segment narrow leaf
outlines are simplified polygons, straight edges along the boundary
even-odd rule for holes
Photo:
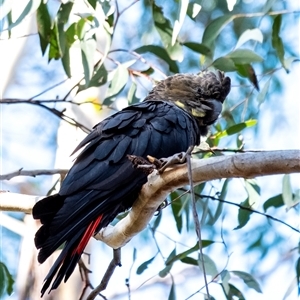
[[[285,53],[283,43],[281,38],[279,35],[280,30],[281,26],[282,19],[282,15],[277,15],[274,19],[273,25],[272,28],[272,45],[274,49],[275,49],[280,62],[285,69],[287,73],[288,71],[288,70],[285,65],[284,56]]]
[[[205,45],[200,43],[190,42],[186,42],[182,44],[195,52],[202,54],[206,56],[211,56],[212,54],[211,49],[209,48]]]
[[[94,65],[94,57],[96,49],[96,41],[93,39],[87,39],[89,40],[81,41],[80,46],[81,46],[82,62],[84,70],[85,84],[86,88],[88,86],[93,73]]]
[[[235,296],[240,300],[246,300],[244,296],[243,295],[240,290],[239,290],[233,285],[229,283],[229,289],[228,298],[230,299],[234,299],[233,296]]]
[[[176,300],[176,298],[175,285],[173,281],[171,287],[170,292],[168,298],[168,300]]]
[[[42,0],[29,0],[27,4],[22,12],[15,22],[11,23],[5,30],[10,30],[21,23],[24,19],[24,18],[37,10],[40,5],[41,1]]]
[[[262,62],[263,60],[263,58],[254,52],[248,49],[237,49],[227,54],[226,57],[227,57],[233,60],[235,64],[241,64],[241,65],[245,64],[249,64],[255,62]]]
[[[290,176],[289,174],[285,174],[283,177],[282,194],[284,204],[289,208],[292,206],[293,206],[293,200],[292,189],[290,180]]]
[[[47,47],[49,43],[51,32],[51,20],[49,12],[47,6],[47,4],[42,1],[41,1],[40,5],[37,10],[36,15],[37,21],[37,25],[40,41],[41,51],[42,49],[42,53],[44,56]]]
[[[140,99],[136,97],[137,85],[134,81],[133,83],[132,83],[127,95],[128,103],[131,104],[138,103]]]
[[[121,64],[116,69],[113,75],[113,77],[110,85],[107,92],[107,97],[111,97],[116,95],[123,89],[127,82],[129,76],[127,68],[125,66]]]
[[[178,192],[174,192],[170,194],[171,200],[171,205],[173,216],[175,220],[177,229],[179,233],[181,233],[183,221],[182,216],[182,212],[181,207],[182,209],[182,204],[180,199],[177,199],[179,196],[179,194]],[[174,201],[176,199],[178,200]]]
[[[231,58],[227,57],[220,57],[213,61],[212,65],[216,68],[222,71],[227,72],[235,71],[237,69],[235,64],[233,60]]]
[[[156,255],[155,256],[146,261],[140,265],[137,269],[136,274],[140,275],[141,274],[144,272],[153,261],[155,259]]]
[[[213,43],[216,39],[219,34],[225,26],[233,20],[233,16],[228,15],[224,15],[224,16],[219,17],[212,21],[206,28],[203,34],[202,41],[202,43],[206,45],[207,47],[211,47]]]
[[[183,53],[181,45],[180,45],[177,40],[173,45],[172,40],[173,28],[171,25],[170,21],[164,16],[163,11],[161,7],[156,5],[154,0],[152,6],[152,11],[153,15],[154,25],[161,38],[161,40],[164,46],[166,51],[170,57],[174,60],[182,61],[183,57]]]
[[[0,297],[5,296],[5,294],[10,295],[12,294],[13,290],[14,279],[13,278],[6,266],[5,264],[0,261]]]
[[[205,273],[208,275],[212,276],[213,278],[219,273],[217,269],[216,265],[214,262],[208,255],[204,254],[201,256],[199,253],[198,264],[200,269],[204,272],[203,268],[203,264],[204,262]]]
[[[245,179],[245,187],[248,194],[248,201],[251,208],[257,208],[259,204],[260,200],[260,188],[257,184],[255,180],[251,179]]]
[[[252,288],[257,291],[257,292],[262,293],[262,291],[259,284],[256,280],[251,274],[241,271],[232,271],[230,272],[234,274],[243,280],[246,285],[250,288]]]
[[[215,135],[215,138],[222,138],[226,136],[232,135],[240,132],[244,129],[246,128],[255,126],[257,124],[257,120],[251,119],[253,120],[248,120],[242,123],[236,124],[223,131],[220,132]]]
[[[263,35],[260,29],[258,28],[254,28],[256,29],[248,29],[241,34],[243,35],[240,36],[235,48],[239,48],[242,45],[250,40],[253,40],[258,42],[261,43],[263,42]]]
[[[172,264],[176,261],[181,260],[188,256],[190,254],[195,252],[199,250],[199,243],[197,242],[193,247],[187,250],[172,257],[167,259],[166,264],[167,265]],[[208,240],[202,240],[202,248],[208,247],[210,245],[214,243],[214,241]]]
[[[248,222],[252,213],[250,210],[248,210],[240,208],[238,212],[238,219],[239,225],[235,228],[233,229],[235,230],[243,228]],[[247,197],[247,199],[239,204],[243,206],[243,207],[250,208],[252,207],[249,204],[249,200]]]
[[[172,46],[174,46],[176,42],[177,37],[182,26],[185,18],[189,2],[189,0],[180,0],[180,3],[178,17],[174,24],[172,35]]]
[[[166,267],[162,270],[159,272],[159,276],[162,277],[168,276],[167,275],[171,269],[173,264],[171,263],[167,263],[172,260],[172,259],[176,254],[176,246],[173,251],[170,254],[167,259],[165,263]]]
[[[180,260],[180,261],[187,264],[198,266],[198,261],[196,259],[189,257],[185,257]]]
[[[287,207],[287,209],[289,209],[293,207],[299,203],[300,201],[298,193],[297,193],[294,195],[293,196],[292,188],[290,180],[290,176],[289,174],[285,174],[283,178],[283,189],[282,194],[284,203]]]
[[[257,100],[259,104],[259,106],[265,101],[267,93],[268,93],[269,88],[271,80],[271,78],[269,78],[262,89],[261,90],[259,94],[257,96]]]
[[[255,71],[251,65],[252,64],[235,64],[237,68],[238,74],[249,79],[250,81],[256,89],[258,92],[259,90],[258,80]]]
[[[227,295],[229,294],[230,289],[229,285],[229,281],[231,277],[230,276],[230,272],[226,270],[223,270],[221,273],[221,275],[222,283],[221,283]]]
[[[140,54],[142,54],[148,52],[152,53],[158,57],[163,60],[168,64],[169,68],[170,71],[174,73],[179,73],[179,69],[175,61],[172,60],[169,55],[165,49],[159,46],[155,45],[147,45],[138,48],[134,51]]]
[[[281,194],[274,196],[265,201],[264,205],[263,203],[263,208],[265,212],[266,212],[268,208],[272,207],[276,208],[280,207],[284,205],[282,194]]]

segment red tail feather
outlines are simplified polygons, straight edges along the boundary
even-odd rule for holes
[[[101,215],[94,221],[92,221],[86,230],[78,246],[73,250],[72,255],[77,254],[81,255],[81,254],[84,250],[90,238],[91,238],[95,231],[97,227],[101,221],[103,217],[103,215]]]

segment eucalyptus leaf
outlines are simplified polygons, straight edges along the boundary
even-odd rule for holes
[[[251,274],[241,271],[229,271],[232,273],[242,279],[244,282],[248,287],[253,289],[260,293],[262,293],[262,291],[259,284],[256,280]]]
[[[224,27],[232,21],[234,17],[230,15],[224,15],[213,20],[206,28],[203,34],[202,41],[202,43],[206,45],[207,47],[211,47],[214,42]]]
[[[235,64],[239,64],[243,65],[244,64],[248,64],[256,62],[262,62],[263,60],[263,58],[251,50],[247,49],[237,49],[227,54],[226,57],[232,59]]]
[[[159,46],[155,45],[145,45],[147,46],[143,46],[136,49],[134,51],[141,54],[148,52],[152,53],[158,57],[166,62],[169,66],[169,70],[174,73],[179,73],[179,69],[175,61],[172,60],[169,55],[165,49]]]
[[[252,29],[248,29],[242,33],[242,34],[239,38],[237,43],[235,47],[238,48],[250,40],[253,40],[258,42],[261,43],[263,42],[263,35],[260,29],[259,28],[256,28]]]
[[[137,269],[136,274],[138,274],[139,275],[143,273],[153,261],[155,259],[156,255],[154,256],[148,260],[142,263]]]

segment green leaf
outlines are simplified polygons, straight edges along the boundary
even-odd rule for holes
[[[85,86],[88,87],[89,85],[90,80],[92,76],[94,67],[94,57],[96,49],[96,41],[93,39],[87,39],[89,40],[81,41],[80,45],[81,49],[82,61],[84,72],[85,82]]]
[[[276,208],[280,207],[284,205],[282,194],[281,194],[274,196],[265,201],[264,205],[263,203],[263,208],[265,212],[266,212],[268,208],[272,207]]]
[[[177,199],[179,196],[179,194],[178,192],[174,192],[170,194],[171,200],[171,205],[172,211],[176,224],[177,229],[179,233],[181,233],[183,221],[182,216],[182,212],[181,207],[182,209],[182,203],[180,199]],[[176,199],[178,200],[174,201]]]
[[[154,25],[161,38],[161,39],[166,51],[171,58],[171,59],[175,60],[182,61],[183,57],[183,53],[181,45],[177,41],[173,43],[172,44],[172,39],[173,29],[169,20],[164,16],[162,8],[156,5],[154,0],[152,6]]]
[[[127,83],[129,75],[128,73],[128,69],[122,64],[120,64],[116,69],[113,74],[113,76],[109,87],[107,93],[106,99],[109,99],[116,95],[120,93]]]
[[[199,243],[197,242],[193,247],[183,252],[168,258],[166,262],[166,265],[172,264],[176,261],[181,260],[181,261],[185,258],[190,254],[195,252],[199,250]],[[214,243],[214,241],[208,240],[202,240],[202,248],[208,247],[210,245]]]
[[[250,288],[251,288],[260,293],[262,293],[262,291],[260,287],[258,282],[256,280],[251,274],[241,271],[229,271],[234,274],[243,280],[246,285]]]
[[[210,48],[211,47],[218,36],[219,34],[225,26],[233,20],[233,16],[228,15],[224,15],[224,16],[219,17],[212,21],[206,28],[203,34],[202,40],[202,44],[204,44],[208,47]]]
[[[222,213],[223,209],[224,203],[220,201],[218,201],[217,208],[215,212],[211,218],[207,222],[207,224],[211,226],[215,224],[215,223],[219,218]],[[221,192],[219,196],[219,200],[220,199],[224,200],[226,196],[228,189],[228,185],[231,179],[229,178],[224,181],[223,186]]]
[[[283,201],[285,205],[289,208],[292,206],[293,202],[292,187],[291,188],[290,176],[289,174],[285,174],[283,177],[282,192]]]
[[[293,62],[298,61],[299,61],[299,58],[295,57],[291,56],[293,57],[289,57],[286,59],[284,59],[284,64],[287,71],[289,71]]]
[[[140,99],[136,97],[137,85],[134,81],[133,83],[132,83],[127,95],[128,102],[130,105],[136,103],[138,103]]]
[[[235,230],[243,228],[248,222],[250,219],[251,214],[253,213],[252,211],[240,208],[238,214],[238,219],[239,225],[235,228],[233,229]],[[249,200],[248,198],[239,204],[247,208],[251,208],[251,206],[249,204]]]
[[[133,264],[135,262],[136,258],[136,253],[137,251],[135,247],[134,246],[133,253]]]
[[[242,293],[233,285],[229,283],[229,286],[228,299],[234,299],[233,296],[235,296],[238,298],[236,299],[242,300],[246,300]]]
[[[41,3],[41,0],[29,0],[26,6],[20,15],[15,22],[11,23],[10,24],[5,30],[10,30],[20,24],[24,19],[26,17],[37,10],[39,7]]]
[[[263,35],[260,29],[258,28],[254,28],[256,29],[249,29],[245,30],[239,38],[237,43],[235,47],[235,48],[239,48],[242,45],[250,40],[253,40],[258,42],[261,43],[263,42]]]
[[[253,120],[248,120],[242,123],[239,123],[232,126],[227,129],[216,134],[215,137],[216,138],[220,139],[221,138],[241,132],[243,129],[255,126],[257,124],[257,120],[251,119]]]
[[[159,225],[161,221],[163,213],[162,215],[162,212],[160,212],[157,217],[156,217],[152,227],[152,230],[155,231]]]
[[[221,283],[226,293],[226,295],[228,295],[230,290],[229,281],[231,277],[230,276],[230,272],[226,270],[223,270],[220,275],[221,275],[222,283]]]
[[[136,274],[138,274],[139,275],[143,273],[153,261],[155,259],[156,255],[154,256],[148,260],[142,263],[137,269]]]
[[[289,71],[286,67],[285,65],[284,56],[285,53],[283,43],[281,38],[279,35],[280,30],[281,26],[282,19],[282,15],[277,15],[274,19],[273,25],[272,28],[272,45],[274,49],[275,49],[280,62],[287,72]]]
[[[96,7],[98,0],[88,0],[89,4],[95,9],[96,9]]]
[[[296,263],[296,267],[295,265],[296,271],[296,275],[298,290],[298,297],[300,294],[300,257],[299,257]]]
[[[185,257],[180,260],[180,261],[187,264],[198,266],[198,261],[196,259],[189,257]]]
[[[44,55],[50,40],[51,32],[51,20],[49,12],[47,6],[47,4],[42,1],[41,1],[40,5],[37,10],[36,14],[37,22],[37,27],[40,40],[40,44],[42,52],[43,56]]]
[[[200,43],[190,42],[186,42],[181,45],[183,45],[187,47],[195,52],[202,54],[206,56],[211,56],[212,54],[211,49],[209,48],[205,45]]]
[[[270,84],[271,80],[271,78],[269,78],[260,92],[257,96],[257,100],[259,104],[259,107],[265,100],[266,96],[269,89]]]
[[[172,60],[169,55],[165,49],[159,46],[153,45],[145,45],[147,46],[143,46],[136,49],[134,51],[140,54],[142,54],[148,52],[152,53],[158,57],[166,62],[169,66],[169,70],[174,73],[179,73],[179,69],[175,61]]]
[[[203,264],[204,262],[205,273],[208,275],[212,276],[213,278],[219,273],[217,269],[216,265],[214,262],[208,255],[204,254],[202,256],[199,254],[198,264],[200,269],[203,273],[204,272],[203,268]],[[203,259],[203,263],[202,261]]]
[[[166,267],[162,270],[159,272],[159,276],[163,278],[164,277],[168,275],[171,269],[173,264],[171,263],[167,264],[167,262],[171,260],[176,254],[176,248],[173,248],[175,249],[171,252],[166,261]]]
[[[227,54],[226,57],[232,59],[235,64],[241,64],[241,65],[245,64],[249,64],[255,62],[262,62],[263,60],[263,58],[252,51],[248,49],[237,49]]]
[[[201,5],[197,3],[189,3],[187,11],[187,15],[192,19],[194,19],[199,13],[201,9]]]
[[[248,194],[248,200],[250,207],[254,209],[258,207],[260,200],[260,187],[259,187],[254,179],[245,179],[245,187]]]
[[[285,174],[283,177],[283,188],[282,195],[284,204],[288,207],[286,208],[289,209],[293,207],[299,203],[300,201],[299,197],[294,197],[290,180],[290,176],[289,174]]]
[[[251,65],[252,64],[234,64],[236,65],[238,74],[249,79],[252,84],[253,84],[257,91],[258,90],[259,92],[259,87],[257,77],[255,71]]]
[[[189,2],[189,0],[181,0],[179,1],[180,3],[179,8],[178,17],[175,21],[172,34],[172,45],[175,45],[179,32],[182,26],[186,15]]]
[[[1,298],[5,296],[5,294],[11,295],[13,291],[13,288],[14,280],[8,270],[5,264],[0,261],[0,296]]]
[[[102,63],[101,65],[94,68],[93,76],[92,77],[89,82],[88,86],[86,88],[86,85],[80,85],[77,93],[90,87],[98,87],[104,85],[107,81],[107,77],[108,75],[107,70],[106,70],[104,65]]]
[[[55,21],[53,28],[52,28],[50,37],[49,42],[50,45],[49,52],[48,56],[49,60],[53,59],[57,60],[61,58],[63,54],[62,55],[61,49],[59,43],[59,37],[57,24]]]
[[[237,69],[235,64],[233,60],[231,58],[225,57],[220,57],[216,59],[212,64],[215,68],[225,72],[229,72],[234,71]]]
[[[173,281],[171,287],[170,292],[168,298],[168,300],[176,300],[176,298],[175,285]]]

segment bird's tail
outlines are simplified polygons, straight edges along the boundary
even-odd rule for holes
[[[49,287],[55,276],[55,279],[51,287],[49,292],[52,290],[57,288],[64,278],[64,282],[66,282],[74,270],[90,238],[92,237],[100,223],[104,215],[100,215],[98,218],[93,221],[86,227],[75,234],[71,239],[67,240],[61,253],[50,270],[47,276],[46,276],[44,284],[41,291],[41,298]]]

